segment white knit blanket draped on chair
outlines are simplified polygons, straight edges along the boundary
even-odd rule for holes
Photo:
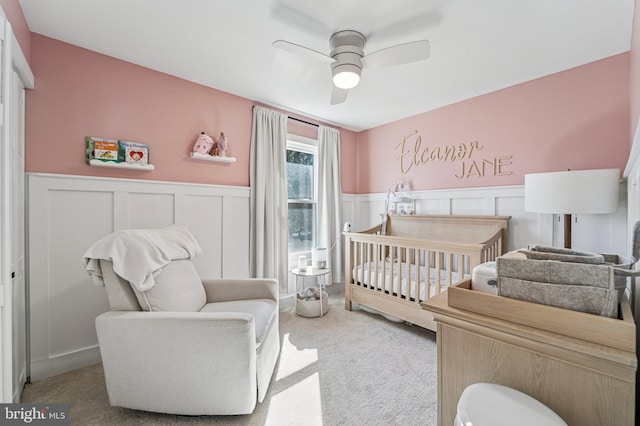
[[[173,260],[193,258],[199,256],[202,252],[202,248],[187,228],[179,225],[172,225],[163,228],[151,229],[137,229],[117,231],[104,237],[92,245],[83,255],[84,266],[88,274],[96,285],[104,286],[100,263],[101,259],[111,261],[115,272],[121,277],[129,282],[140,291],[146,291],[155,285],[154,277],[160,269]]]

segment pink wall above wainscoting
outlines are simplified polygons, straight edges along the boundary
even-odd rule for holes
[[[624,169],[629,153],[629,54],[625,53],[600,61],[494,92],[358,133],[358,193],[385,192],[392,182],[402,178],[411,190],[496,186],[522,184],[526,173],[573,169],[610,168]],[[430,160],[431,155],[443,154],[447,148],[454,146],[462,161]],[[406,153],[400,160],[403,139],[412,134],[404,143]]]
[[[36,79],[36,90],[27,91],[26,114],[26,171],[31,172],[113,177],[240,186],[249,186],[249,158],[253,101],[203,86],[38,35],[33,33],[31,42],[32,56],[31,66]],[[150,144],[150,160],[156,170],[147,172],[90,167],[85,163],[84,136],[94,136]],[[229,143],[228,156],[237,158],[237,163],[226,165],[189,159],[189,154],[197,136],[202,130],[213,137],[224,131]],[[343,175],[346,191],[356,191],[354,168],[347,165],[355,163],[355,148],[346,148],[344,171]],[[355,133],[340,128],[343,146],[355,143]],[[316,136],[318,130],[312,126],[297,126],[293,123],[291,131],[305,133],[311,128]]]
[[[36,79],[36,89],[27,92],[26,113],[26,171],[33,172],[113,177],[248,186],[248,155],[251,126],[251,101],[83,49],[42,36],[32,34],[32,69]],[[146,172],[97,168],[85,164],[84,136],[94,136],[150,144],[150,161],[156,166],[154,171]],[[225,165],[190,160],[189,154],[197,136],[201,131],[217,136],[221,131],[225,132],[229,145],[229,156],[237,157],[237,164]]]
[[[34,34],[31,41],[31,66],[36,79],[36,89],[27,91],[26,168],[27,172],[38,172],[242,186],[249,186],[249,152],[253,101],[183,80]],[[624,169],[629,151],[630,54],[626,53],[358,133],[341,129],[342,188],[344,193],[384,192],[393,181],[404,179],[412,190],[513,185],[522,184],[525,173],[559,170],[618,167]],[[84,137],[88,135],[146,143],[151,147],[150,159],[157,169],[149,172],[95,168],[85,164]],[[216,136],[223,130],[230,144],[229,156],[237,157],[237,163],[226,165],[190,160],[189,155],[193,142],[200,131]],[[314,137],[316,128],[289,120],[289,129],[293,133]],[[455,147],[461,159],[454,161],[431,160],[431,152],[443,154],[448,147]],[[406,153],[400,163],[400,143],[408,135],[404,145]]]

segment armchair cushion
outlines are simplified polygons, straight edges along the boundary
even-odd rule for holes
[[[275,301],[267,299],[250,299],[248,300],[243,300],[209,303],[205,304],[199,312],[235,313],[239,312],[251,314],[255,319],[255,329],[256,345],[258,348],[265,338],[268,330],[271,324],[277,316],[278,307]]]
[[[175,260],[164,266],[154,278],[156,285],[145,291],[141,291],[132,286],[139,304],[144,311],[154,311],[198,312],[207,302],[204,287],[192,262],[188,259],[183,260]]]

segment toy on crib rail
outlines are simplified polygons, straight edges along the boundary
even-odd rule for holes
[[[211,149],[215,146],[214,140],[203,132],[201,132],[194,144],[192,151],[195,153],[205,154],[209,154]]]

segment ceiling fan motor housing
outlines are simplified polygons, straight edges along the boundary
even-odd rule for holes
[[[361,71],[362,67],[361,58],[365,55],[363,50],[366,39],[364,35],[356,31],[348,30],[335,33],[331,36],[330,41],[331,51],[330,56],[337,61],[332,64],[332,70],[347,65],[357,66]]]

